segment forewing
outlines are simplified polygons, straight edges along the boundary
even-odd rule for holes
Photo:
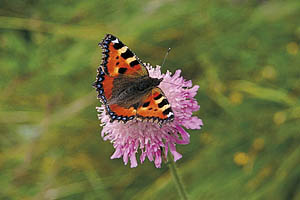
[[[113,77],[117,76],[121,74],[123,75],[134,76],[143,76],[148,75],[148,72],[146,68],[133,52],[116,37],[110,34],[107,34],[103,41],[99,44],[102,48],[103,58],[101,66],[106,74]]]

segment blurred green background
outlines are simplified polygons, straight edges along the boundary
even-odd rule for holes
[[[196,114],[205,122],[202,130],[190,131],[192,142],[188,145],[176,145],[183,158],[177,164],[190,199],[300,199],[300,50],[300,1],[244,0],[197,1],[163,0],[145,1],[131,0],[115,1],[101,0],[80,1],[20,0],[0,0],[0,173],[0,199],[10,200],[21,199],[168,199],[179,199],[166,164],[157,170],[149,160],[133,169],[123,164],[122,159],[109,160],[114,150],[111,144],[100,137],[101,128],[97,119],[95,107],[100,105],[95,91],[91,86],[96,76],[96,71],[101,59],[101,50],[97,45],[107,32],[116,35],[144,61],[154,65],[161,64],[168,47],[173,48],[162,71],[182,69],[184,77],[201,86],[196,99],[202,107]]]

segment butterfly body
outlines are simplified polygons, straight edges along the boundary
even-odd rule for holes
[[[114,80],[114,86],[112,92],[112,96],[110,100],[109,99],[108,104],[117,104],[125,108],[128,108],[133,105],[137,105],[135,107],[141,104],[140,100],[148,93],[154,88],[158,86],[161,81],[160,79],[152,78],[148,76],[144,76],[135,78],[129,78],[125,76],[120,76],[122,77],[116,78]]]
[[[119,39],[112,35],[108,34],[99,45],[102,47],[102,51],[103,57],[101,65],[98,69],[98,74],[94,86],[98,92],[98,97],[105,106],[106,112],[110,117],[111,121],[119,120],[118,121],[126,122],[135,119],[143,121],[151,121],[160,124],[172,121],[174,118],[174,114],[169,103],[162,90],[158,87],[162,80],[163,79],[154,78],[150,77],[146,67],[129,48],[122,43]]]

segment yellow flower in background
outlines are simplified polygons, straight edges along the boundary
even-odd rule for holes
[[[234,158],[234,162],[238,165],[242,166],[246,165],[249,161],[249,157],[248,154],[247,154],[243,152],[237,152],[236,154],[235,152]]]
[[[288,53],[292,55],[296,55],[298,53],[299,49],[299,47],[297,43],[295,42],[291,42],[287,44],[286,48]]]

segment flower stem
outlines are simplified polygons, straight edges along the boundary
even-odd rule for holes
[[[175,163],[170,154],[169,152],[168,157],[168,164],[170,171],[171,175],[172,173],[173,180],[175,183],[179,194],[182,200],[188,200],[186,190],[185,192],[184,186],[178,174],[178,173]]]

